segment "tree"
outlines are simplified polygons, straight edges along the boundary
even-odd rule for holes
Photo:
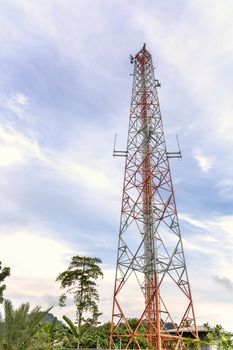
[[[37,337],[37,332],[38,332],[40,323],[45,315],[49,310],[45,311],[41,311],[41,309],[39,306],[35,307],[31,312],[29,303],[23,303],[18,309],[14,309],[11,300],[4,300],[3,307],[4,305],[4,316],[0,323],[0,350],[27,350],[31,349],[40,350],[44,349],[47,350],[49,349],[49,343],[43,340],[43,347],[41,338]]]
[[[59,274],[56,280],[61,283],[61,288],[67,290],[59,297],[59,303],[61,306],[65,306],[66,299],[69,294],[73,296],[76,309],[76,315],[77,327],[79,331],[84,322],[88,322],[89,324],[95,326],[98,322],[98,318],[100,314],[98,307],[99,295],[97,289],[97,284],[96,280],[100,277],[103,277],[103,274],[99,265],[103,262],[97,258],[88,257],[84,256],[82,257],[77,255],[72,258],[70,265],[67,270]]]
[[[3,301],[3,293],[6,288],[6,285],[5,284],[1,285],[2,283],[5,279],[7,277],[10,275],[10,269],[11,268],[7,267],[2,268],[2,264],[0,261],[0,303],[4,302]]]
[[[207,323],[207,324],[203,325],[207,328],[208,332],[207,338],[209,342],[209,343],[214,344],[216,345],[218,350],[232,350],[233,348],[233,333],[224,330],[224,329],[221,325],[217,324],[216,326],[212,327]]]

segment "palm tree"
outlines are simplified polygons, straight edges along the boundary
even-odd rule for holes
[[[4,316],[0,323],[0,350],[25,350],[29,348],[38,329],[40,322],[49,310],[45,311],[41,311],[41,309],[39,306],[35,307],[31,312],[29,303],[23,303],[18,309],[14,309],[11,300],[5,300],[3,305],[4,307]]]

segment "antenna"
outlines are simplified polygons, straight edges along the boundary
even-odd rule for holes
[[[182,155],[179,142],[178,135],[176,135],[177,144],[178,148],[178,151],[174,152],[166,152],[167,158],[171,158],[182,159]]]
[[[181,153],[181,151],[179,141],[177,133],[176,135],[177,143],[179,151],[180,155]]]
[[[126,157],[128,153],[129,152],[125,151],[120,150],[122,151],[116,150],[116,149],[117,133],[115,133],[114,141],[113,152],[113,157]]]
[[[132,54],[130,54],[130,63],[133,64],[134,62],[134,58]]]

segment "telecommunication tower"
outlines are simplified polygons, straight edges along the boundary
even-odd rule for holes
[[[113,304],[112,322],[110,336],[110,348],[139,349],[148,347],[159,350],[166,349],[183,349],[187,348],[183,335],[183,331],[190,332],[193,338],[198,339],[197,330],[191,293],[185,261],[169,163],[169,158],[181,158],[181,152],[167,152],[157,89],[160,85],[154,74],[154,69],[151,55],[144,44],[143,48],[134,56],[129,57],[134,65],[132,94],[129,123],[127,147],[127,151],[114,151],[114,156],[126,156],[120,227]]]

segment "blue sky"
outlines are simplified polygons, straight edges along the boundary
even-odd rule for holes
[[[101,257],[106,278],[100,282],[101,304],[104,322],[110,318],[124,165],[123,160],[112,159],[113,135],[118,132],[118,148],[124,149],[126,142],[132,79],[132,67],[129,62],[129,55],[137,53],[145,41],[153,57],[157,77],[162,83],[159,95],[168,149],[173,151],[176,147],[175,134],[179,135],[183,156],[183,161],[172,161],[171,166],[189,274],[198,322],[220,323],[232,331],[233,253],[233,175],[232,150],[233,142],[232,91],[233,27],[232,23],[233,7],[231,0],[179,1],[107,1],[43,0],[39,1],[19,0],[1,2],[0,63],[0,195],[2,205],[0,209],[0,260],[11,267],[12,275],[8,280],[6,296],[18,304],[26,300],[46,307],[57,303],[59,288],[54,281],[58,273],[67,267],[70,257],[75,254],[86,254]],[[73,310],[71,304],[65,311],[54,306],[54,313],[60,316],[64,313],[72,316]]]

